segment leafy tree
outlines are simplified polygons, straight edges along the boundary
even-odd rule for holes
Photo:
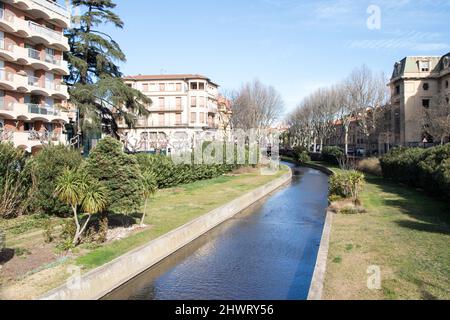
[[[89,156],[85,164],[85,169],[88,174],[99,181],[104,184],[108,191],[108,204],[107,210],[113,213],[120,214],[129,214],[139,212],[142,207],[142,183],[143,179],[136,158],[123,152],[123,147],[121,143],[111,137],[107,137],[99,142]]]
[[[26,195],[30,186],[29,172],[26,168],[27,157],[24,151],[16,148],[10,143],[0,143],[0,218],[10,218],[15,217],[21,214],[23,210],[23,206]]]
[[[67,204],[54,197],[54,192],[56,185],[56,178],[63,172],[65,168],[74,169],[78,168],[83,161],[82,155],[77,151],[61,145],[48,145],[26,164],[31,173],[32,186],[30,190],[27,211],[32,214],[37,213],[41,213],[49,215],[65,216],[71,211]]]
[[[79,108],[81,127],[84,133],[99,132],[101,127],[108,128],[110,133],[117,136],[118,128],[116,118],[123,118],[129,127],[133,127],[137,119],[136,115],[147,116],[148,112],[146,108],[152,101],[140,92],[127,86],[121,79],[122,75],[117,64],[126,61],[125,55],[118,44],[107,34],[99,29],[100,26],[110,24],[118,28],[123,28],[124,24],[120,17],[112,11],[117,5],[110,0],[72,0],[73,7],[80,10],[82,14],[74,17],[74,27],[67,31],[70,47],[70,52],[66,54],[70,69],[70,75],[66,78],[71,96],[71,101]]]
[[[62,174],[58,177],[56,184],[55,195],[62,201],[69,205],[73,211],[73,215],[76,226],[76,232],[72,244],[75,246],[79,244],[81,237],[88,225],[93,214],[101,212],[107,206],[107,191],[105,187],[97,181],[79,170],[75,170],[65,169]],[[80,223],[78,209],[80,207],[88,216],[84,222],[82,226]]]
[[[145,202],[144,203],[144,210],[142,216],[140,224],[142,228],[144,226],[146,213],[147,212],[148,202],[152,196],[156,193],[157,189],[157,184],[155,176],[151,172],[147,171],[143,173],[143,178],[142,182],[143,186],[143,194]]]

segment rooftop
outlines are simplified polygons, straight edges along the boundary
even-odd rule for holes
[[[124,77],[124,80],[133,81],[144,81],[149,80],[147,81],[156,80],[193,80],[197,79],[206,80],[211,83],[217,85],[210,80],[210,78],[197,74],[163,74],[159,75],[140,75],[128,76]]]

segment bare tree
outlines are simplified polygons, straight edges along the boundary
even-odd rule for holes
[[[266,86],[258,80],[253,80],[255,81],[244,84],[237,93],[232,102],[232,112],[233,110],[232,122],[233,128],[248,130],[251,129],[269,129],[279,119],[283,112],[284,108],[284,103],[279,93],[271,86]]]
[[[424,131],[435,139],[439,139],[441,145],[443,145],[450,136],[450,107],[449,96],[442,93],[432,99],[431,103],[429,108],[424,109],[423,114],[423,123]]]
[[[376,131],[377,118],[380,116],[381,107],[387,103],[388,99],[388,89],[386,85],[387,81],[383,73],[376,74],[364,64],[362,67],[355,69],[345,81],[348,92],[348,96],[350,100],[350,105],[351,113],[356,116],[360,130],[367,138],[367,144],[369,144],[369,136]]]

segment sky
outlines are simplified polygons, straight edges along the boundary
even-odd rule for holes
[[[120,67],[124,75],[193,73],[208,76],[225,91],[238,89],[245,82],[257,79],[276,88],[282,95],[288,112],[294,108],[304,97],[319,87],[332,85],[345,77],[355,68],[365,64],[375,71],[385,72],[387,77],[391,75],[394,63],[406,56],[417,55],[443,55],[450,52],[450,0],[313,0],[169,0],[159,1],[137,0],[116,0],[116,11],[125,23],[124,29],[104,28],[121,46],[127,57],[127,62]]]

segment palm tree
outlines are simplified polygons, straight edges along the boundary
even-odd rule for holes
[[[106,188],[97,181],[88,177],[87,175],[78,170],[65,169],[63,173],[58,177],[55,195],[62,201],[71,206],[73,213],[74,220],[76,224],[76,232],[73,241],[73,245],[75,246],[79,244],[81,237],[89,223],[92,215],[100,212],[105,209],[107,204],[106,197],[107,193]],[[78,216],[78,210],[79,206],[88,216],[88,217],[82,226]]]
[[[153,174],[147,171],[143,175],[142,186],[143,184],[143,195],[145,200],[144,209],[141,220],[140,226],[143,227],[144,225],[147,208],[148,202],[152,196],[156,193],[157,189],[157,185],[156,180]]]

